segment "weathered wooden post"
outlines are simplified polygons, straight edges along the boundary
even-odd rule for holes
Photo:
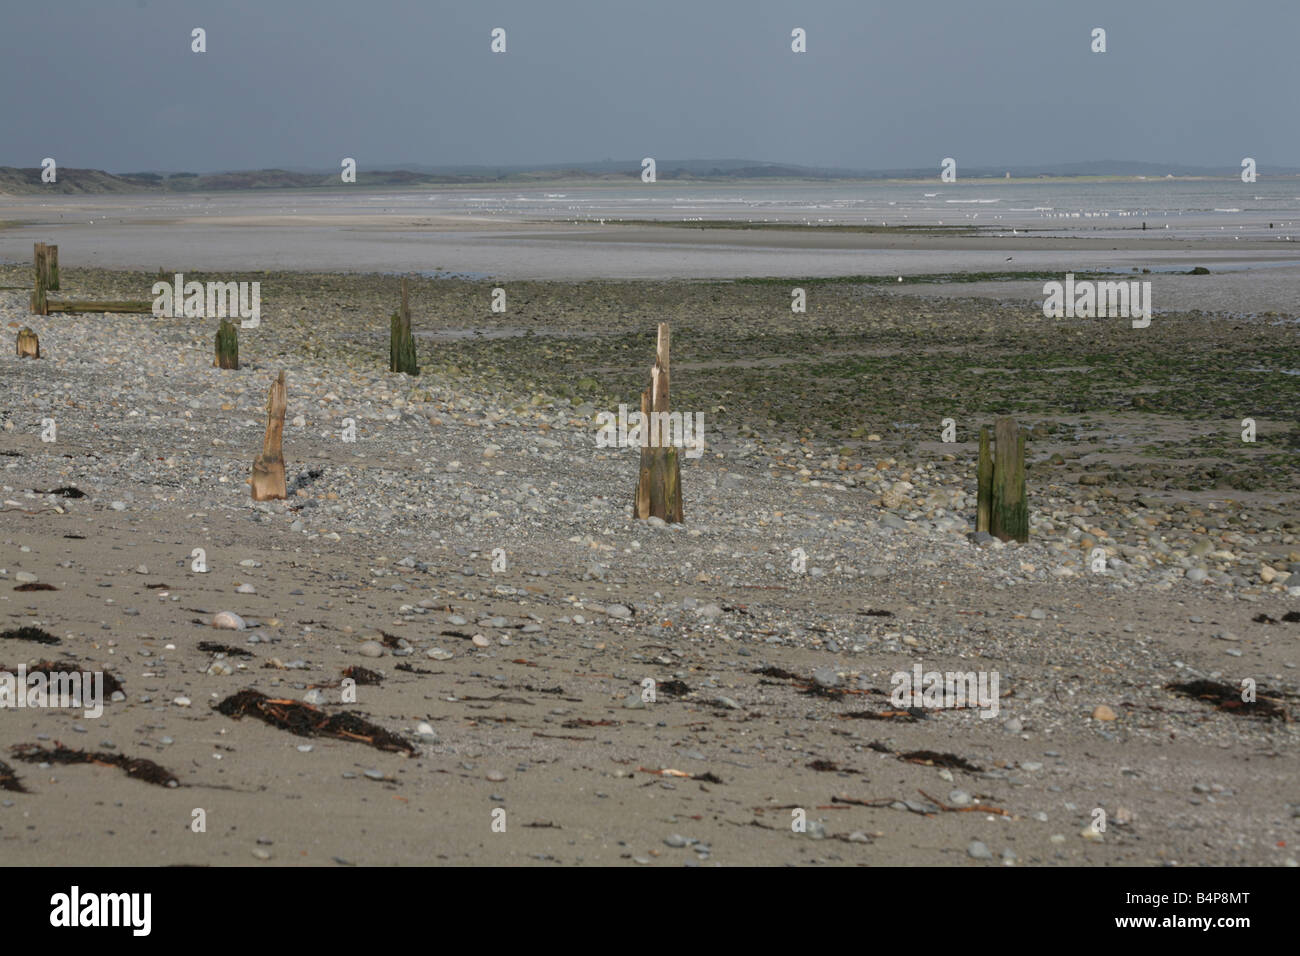
[[[987,426],[980,426],[979,454],[977,469],[977,507],[976,532],[989,532],[990,526],[992,494],[993,462],[989,430]]]
[[[402,372],[414,376],[419,374],[415,344],[411,328],[408,294],[408,281],[404,276],[401,285],[401,304],[399,312],[395,313],[390,320],[390,372]]]
[[[40,359],[39,342],[37,334],[28,327],[24,326],[18,333],[16,343],[17,357]]]
[[[215,337],[215,351],[214,366],[223,369],[239,370],[237,327],[227,319],[222,319]]]
[[[977,512],[976,531],[987,531],[1002,540],[1027,541],[1029,528],[1025,470],[1025,434],[1012,418],[1003,416],[995,421],[993,455],[989,455],[987,427],[981,428],[980,457],[978,469]]]
[[[254,461],[250,480],[252,497],[256,501],[287,498],[287,493],[284,463],[282,455],[282,437],[287,404],[287,395],[284,373],[281,369],[277,380],[270,386],[267,408],[267,425],[262,452]]]
[[[31,311],[38,315],[48,315],[47,290],[48,271],[46,265],[46,243],[34,243],[34,288],[31,298]]]
[[[60,284],[58,258],[58,245],[46,245],[46,289],[53,291],[60,291]]]
[[[152,302],[133,300],[73,300],[61,298],[50,298],[47,292],[60,289],[60,279],[57,245],[48,245],[44,243],[34,243],[34,261],[35,281],[31,299],[31,311],[35,314],[99,312],[148,313],[152,311]]]
[[[991,532],[1004,540],[1028,541],[1028,506],[1026,493],[1025,460],[1025,433],[1011,417],[1001,417],[995,423],[996,458],[995,456],[991,526]]]
[[[683,522],[680,482],[679,449],[668,444],[670,328],[668,323],[659,323],[656,360],[651,370],[651,384],[641,395],[642,433],[639,479],[634,500],[633,518],[659,517],[666,522]]]

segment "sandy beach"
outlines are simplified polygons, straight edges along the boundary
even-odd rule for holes
[[[0,320],[11,336],[24,324],[40,335],[41,360],[0,357],[0,666],[55,661],[113,673],[123,688],[96,719],[76,711],[10,710],[3,717],[0,759],[19,789],[0,790],[0,847],[11,864],[356,864],[1297,865],[1296,645],[1300,634],[1300,361],[1291,266],[1207,277],[1151,273],[1159,318],[1140,331],[1117,319],[1043,319],[1040,280],[903,284],[815,278],[824,271],[864,276],[901,246],[922,262],[915,273],[998,270],[993,261],[1034,255],[1033,268],[1232,262],[1228,246],[1144,244],[1103,251],[1075,238],[1049,250],[988,238],[754,233],[629,226],[586,256],[592,226],[514,225],[502,232],[431,223],[412,252],[382,223],[341,264],[300,236],[291,249],[328,264],[303,273],[264,254],[291,223],[203,233],[202,273],[183,224],[163,230],[124,225],[92,244],[62,231],[64,287],[83,297],[144,297],[158,267],[262,284],[262,326],[240,332],[240,370],[212,368],[213,320],[129,315],[30,316],[30,228],[0,229]],[[673,407],[705,415],[705,453],[683,461],[684,524],[632,521],[636,450],[597,447],[595,419],[645,388],[657,321],[673,323]],[[1006,412],[1027,427],[1031,538],[1024,546],[974,538],[976,429]],[[510,247],[520,271],[488,281],[414,279],[411,303],[422,368],[417,378],[387,372],[388,322],[399,280],[370,267],[366,243],[382,243],[392,271],[483,270],[482,241]],[[300,736],[220,705],[247,689],[334,715],[351,712],[405,742],[397,752],[339,736]],[[923,669],[998,673],[997,713],[894,706],[891,677]],[[253,503],[245,480],[262,439],[268,385],[286,370],[288,500]],[[1170,687],[1246,680],[1274,707],[1241,711]],[[805,316],[789,311],[801,244],[816,258]],[[114,755],[157,763],[162,784],[107,764]],[[628,281],[615,264],[639,260],[676,278]],[[98,763],[63,765],[47,753],[60,745],[102,755]],[[599,275],[554,278],[540,249]],[[348,667],[379,675],[342,702]],[[1291,254],[1266,243],[1246,255],[1257,263]],[[220,611],[241,616],[243,631],[212,627]],[[507,312],[490,312],[491,289],[505,282]],[[1257,421],[1258,442],[1240,441],[1244,417]],[[699,255],[715,277],[690,282]],[[57,421],[57,440],[41,441],[43,419]]]

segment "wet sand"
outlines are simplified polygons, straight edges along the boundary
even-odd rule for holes
[[[814,229],[700,229],[667,225],[534,222],[518,214],[416,216],[398,210],[337,213],[320,197],[277,193],[264,198],[268,208],[259,213],[247,197],[188,198],[177,216],[177,199],[150,206],[148,200],[113,198],[39,203],[25,197],[0,201],[0,262],[30,262],[32,242],[58,242],[64,264],[120,269],[161,268],[164,272],[277,270],[451,274],[507,281],[538,279],[828,277],[854,275],[911,277],[955,273],[1054,273],[1101,271],[1185,271],[1197,265],[1230,273],[1225,278],[1191,287],[1152,276],[1156,310],[1203,308],[1235,313],[1286,312],[1300,289],[1300,246],[1282,237],[1249,241],[1230,239],[1169,240],[1157,230],[1097,238],[1083,228],[1064,236],[1041,230],[1013,235],[1001,230],[954,236],[927,233],[827,231]],[[1025,299],[1041,294],[1042,280],[1020,286],[963,286],[958,294]]]

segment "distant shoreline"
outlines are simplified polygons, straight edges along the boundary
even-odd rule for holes
[[[926,185],[941,188],[1000,185],[1111,183],[1233,182],[1237,176],[1200,174],[1170,175],[1108,174],[1086,175],[1047,174],[1013,176],[961,175],[956,183],[942,183],[937,176],[785,176],[675,175],[671,169],[661,170],[655,183],[642,184],[638,172],[582,174],[514,173],[500,176],[427,174],[404,170],[358,172],[356,183],[343,183],[337,173],[296,173],[283,170],[263,170],[194,175],[116,174],[96,169],[61,169],[54,184],[42,182],[40,168],[0,167],[0,198],[44,194],[57,195],[185,195],[211,193],[253,193],[283,190],[311,192],[343,190],[443,190],[491,186],[521,188],[586,188],[644,186],[651,188],[669,186],[753,187]],[[1300,181],[1300,172],[1263,174],[1259,182]]]

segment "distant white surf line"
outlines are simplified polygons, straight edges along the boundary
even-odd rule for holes
[[[954,199],[947,199],[944,203],[955,204],[990,204],[1000,202],[1000,199],[968,199],[964,200]]]

